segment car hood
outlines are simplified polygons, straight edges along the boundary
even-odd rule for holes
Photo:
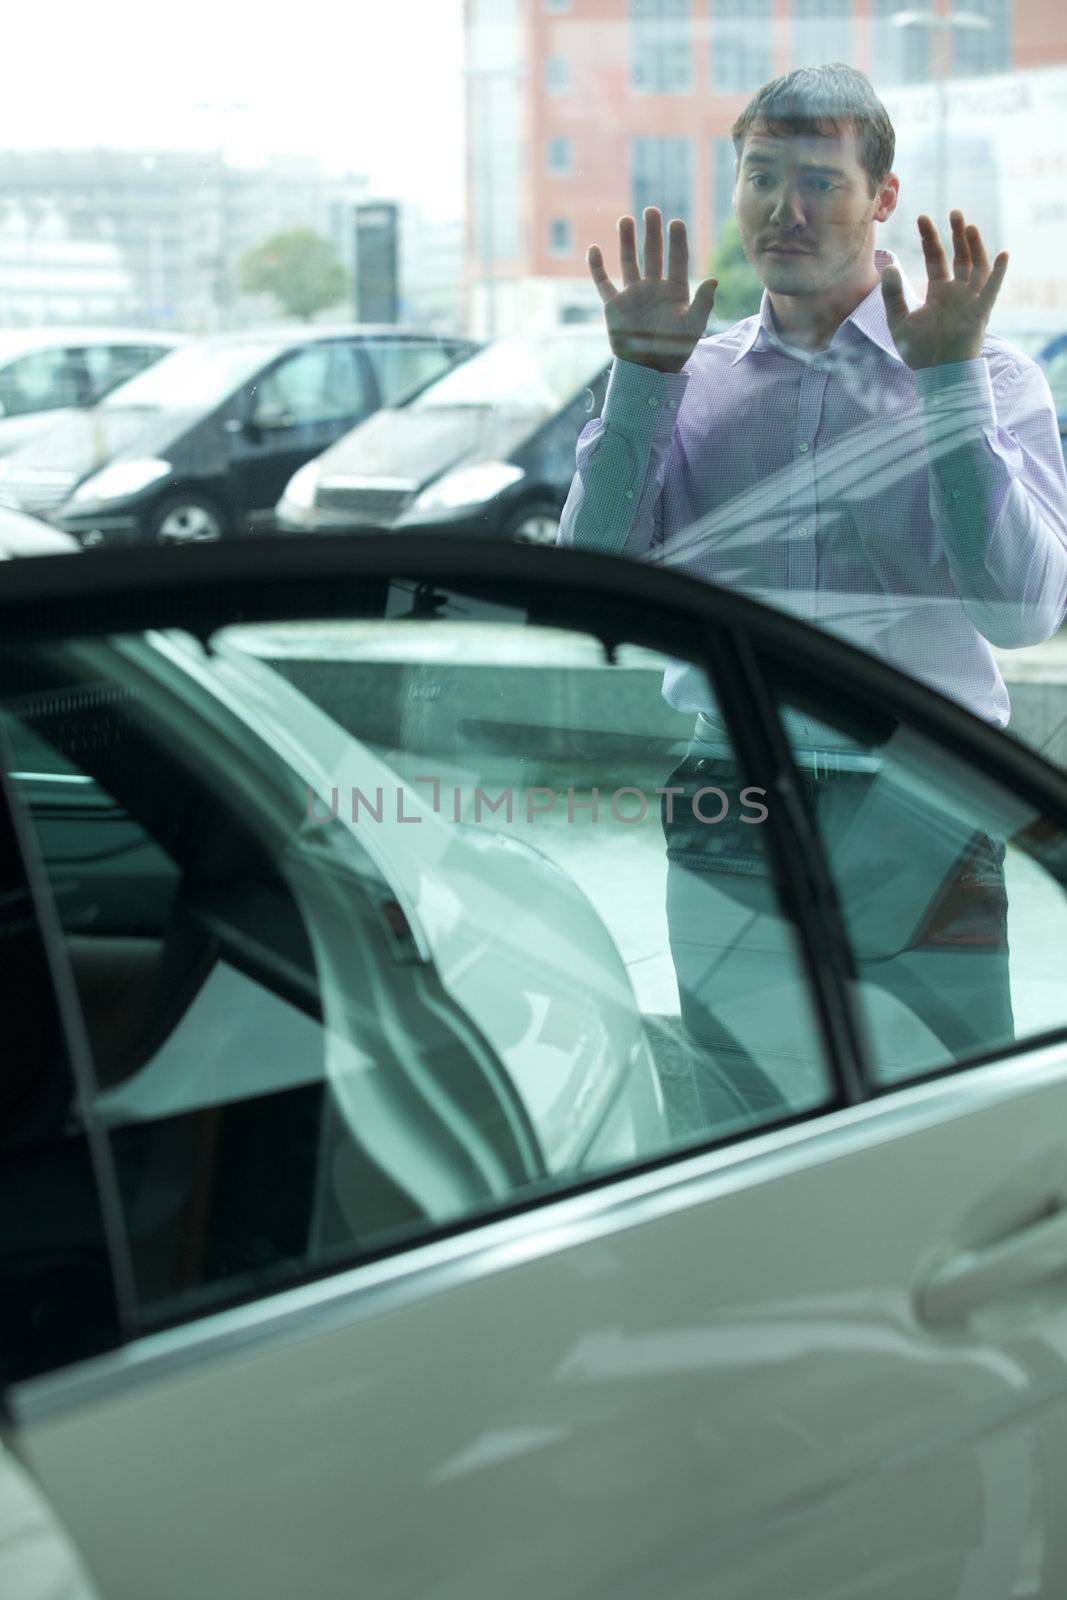
[[[376,479],[406,482],[412,489],[421,488],[457,464],[509,458],[548,420],[543,413],[475,406],[421,409],[413,407],[379,411],[320,456],[319,485],[341,490],[350,484],[369,488]]]
[[[74,407],[65,409],[37,412],[0,418],[0,456],[5,456],[22,447],[31,439],[80,414]]]
[[[27,470],[61,471],[76,483],[114,460],[162,456],[202,415],[196,410],[152,410],[97,407],[87,411],[71,411],[6,458],[11,472]]]

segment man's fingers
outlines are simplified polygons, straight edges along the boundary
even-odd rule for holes
[[[958,281],[966,283],[970,281],[973,264],[968,237],[962,212],[957,209],[950,212],[950,222],[953,244],[953,277]]]
[[[661,212],[655,207],[647,207],[644,212],[644,230],[643,273],[646,278],[661,278],[663,273],[664,244],[663,237],[663,221]]]
[[[978,228],[972,224],[967,227],[968,241],[973,265],[971,285],[980,291],[989,277],[990,269],[990,262]]]
[[[682,220],[676,218],[671,220],[669,227],[668,276],[670,282],[688,293],[689,252],[686,225]]]
[[[1003,283],[1008,265],[1008,252],[999,252],[995,259],[989,277],[978,298],[978,303],[981,311],[986,317],[990,314]]]
[[[892,329],[893,322],[909,314],[900,272],[896,267],[891,266],[884,269],[881,276],[881,287],[888,320]]]
[[[950,274],[944,250],[937,230],[931,218],[925,214],[918,217],[918,224],[924,255],[928,280],[933,281],[948,279]]]
[[[592,245],[587,252],[587,261],[591,277],[602,302],[606,304],[617,295],[618,291],[608,275],[604,263],[602,251],[598,245]]]
[[[689,329],[699,337],[703,335],[714,304],[714,299],[718,284],[717,279],[706,279],[697,287],[686,319]]]
[[[637,256],[636,237],[636,226],[633,216],[626,215],[619,219],[618,228],[621,272],[624,286],[629,286],[638,282],[640,278]]]

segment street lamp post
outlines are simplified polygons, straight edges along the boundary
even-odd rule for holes
[[[935,198],[935,223],[943,228],[947,210],[948,164],[948,100],[946,76],[943,63],[935,54],[934,75],[936,117]],[[983,31],[993,27],[990,19],[977,13],[964,11],[939,15],[933,12],[916,9],[907,9],[891,14],[888,20],[890,25],[899,28],[923,28],[945,32],[955,29],[962,31]]]

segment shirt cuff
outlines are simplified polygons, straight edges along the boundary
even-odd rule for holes
[[[604,425],[617,430],[636,442],[650,442],[660,433],[669,438],[674,429],[677,413],[689,381],[688,372],[662,373],[652,368],[618,359],[613,362],[601,415]]]
[[[913,374],[924,413],[936,414],[947,409],[962,410],[987,418],[985,426],[996,427],[995,405],[989,366],[983,356],[972,360],[920,368]]]

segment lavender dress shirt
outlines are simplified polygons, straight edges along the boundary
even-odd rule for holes
[[[1041,368],[1001,338],[989,334],[977,360],[913,371],[900,359],[888,326],[878,285],[836,331],[827,349],[810,355],[790,348],[777,336],[767,293],[759,314],[701,341],[681,374],[663,374],[623,360],[614,363],[601,417],[585,427],[577,447],[577,472],[563,514],[559,543],[626,554],[675,568],[782,608],[887,660],[1000,726],[1010,718],[1008,694],[991,646],[1016,647],[1042,642],[1059,628],[1067,612],[1067,478],[1052,396]],[[676,708],[715,714],[700,674],[683,662],[669,664],[663,694]],[[905,279],[908,305],[922,303]],[[879,250],[878,271],[896,258]]]

